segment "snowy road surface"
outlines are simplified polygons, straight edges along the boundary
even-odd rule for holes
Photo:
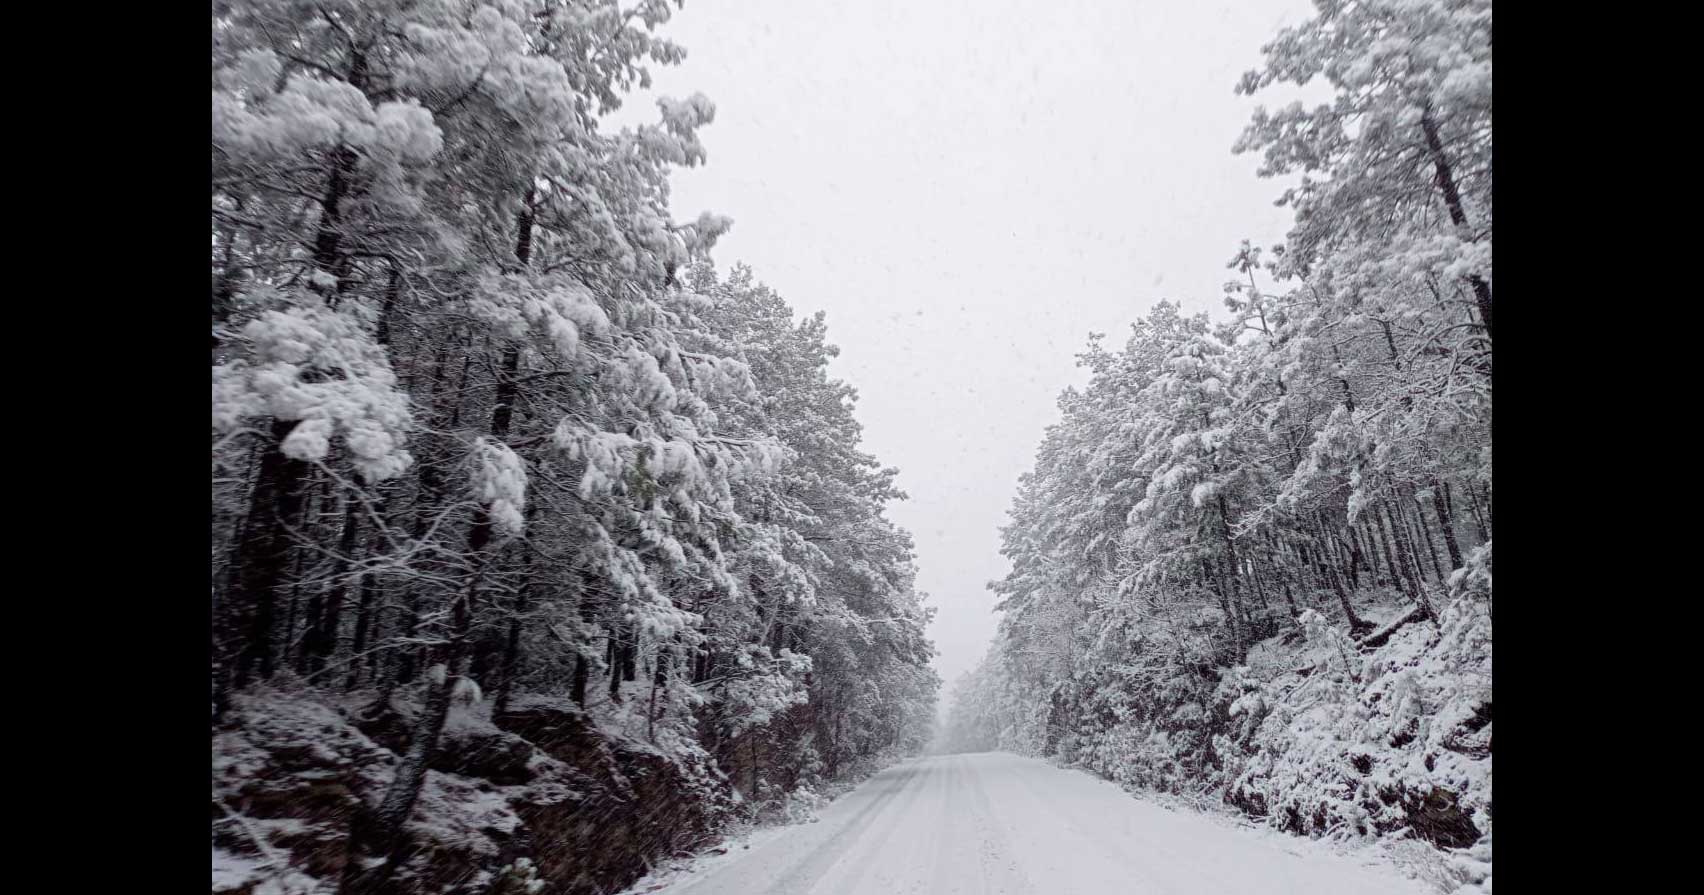
[[[1085,773],[1059,769],[1037,760],[999,753],[925,757],[889,768],[820,812],[820,821],[785,828],[745,849],[739,846],[664,886],[642,882],[635,891],[688,895],[1094,895],[1384,895],[1429,895],[1429,888],[1387,870],[1372,869],[1305,840],[1238,828],[1214,819],[1149,804]]]

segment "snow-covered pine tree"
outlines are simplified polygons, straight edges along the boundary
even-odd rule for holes
[[[1013,570],[993,586],[1005,614],[988,656],[955,690],[948,739],[960,747],[1058,755],[1130,785],[1220,799],[1296,833],[1414,831],[1441,844],[1464,844],[1489,831],[1489,591],[1460,588],[1490,551],[1491,280],[1490,3],[1468,0],[1393,3],[1318,0],[1317,15],[1269,43],[1264,67],[1244,77],[1239,92],[1325,77],[1336,93],[1328,105],[1259,110],[1235,149],[1264,153],[1263,174],[1301,176],[1281,198],[1297,212],[1287,243],[1268,252],[1245,242],[1229,263],[1228,321],[1213,327],[1163,302],[1138,323],[1122,351],[1107,351],[1095,337],[1079,360],[1092,374],[1087,388],[1069,391],[1021,486],[1002,539]]]
[[[708,266],[708,252],[731,222],[711,214],[677,222],[668,205],[670,171],[705,161],[698,133],[715,115],[708,98],[661,99],[655,122],[612,130],[604,118],[683,50],[660,35],[677,0],[437,0],[398,2],[247,0],[214,4],[212,81],[213,687],[216,731],[254,719],[230,716],[232,702],[270,691],[347,707],[368,727],[407,718],[386,785],[355,815],[343,891],[382,891],[410,860],[408,827],[459,692],[464,709],[500,725],[512,708],[561,695],[611,742],[643,742],[711,792],[742,760],[724,747],[733,732],[784,746],[795,767],[765,780],[775,792],[801,784],[819,753],[831,776],[893,749],[920,748],[936,692],[908,538],[883,517],[895,475],[858,450],[849,387],[827,378],[823,321],[796,324],[786,304],[739,272],[724,288]]]

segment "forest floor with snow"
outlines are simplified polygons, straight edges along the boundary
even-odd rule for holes
[[[1384,846],[1360,848],[1305,839],[1253,827],[1226,816],[1135,798],[1107,780],[1002,752],[923,757],[894,765],[816,813],[815,821],[748,831],[689,861],[666,864],[628,889],[628,895],[808,895],[874,895],[988,893],[1019,895],[1130,892],[1158,895],[1362,895],[1431,895],[1443,881],[1428,872],[1429,859]]]

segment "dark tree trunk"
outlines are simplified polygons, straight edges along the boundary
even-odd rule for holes
[[[1226,552],[1226,563],[1224,567],[1228,569],[1230,591],[1229,595],[1233,606],[1239,613],[1244,621],[1247,622],[1247,613],[1237,578],[1239,564],[1235,545],[1228,522],[1228,506],[1225,498],[1221,492],[1217,497],[1217,505],[1219,512],[1219,525],[1221,538]]]
[[[1299,610],[1295,602],[1290,582],[1290,569],[1273,533],[1269,530],[1267,534],[1267,541],[1272,567],[1282,589],[1292,618],[1299,618]]]
[[[1433,163],[1436,183],[1443,195],[1452,223],[1468,237],[1468,222],[1450,164],[1445,154],[1436,124],[1428,109],[1421,119],[1422,128]],[[1487,339],[1492,338],[1492,306],[1490,286],[1481,276],[1474,274],[1469,277],[1481,321],[1486,331]]]
[[[337,278],[338,283],[328,298],[328,304],[335,306],[345,278],[350,272],[350,257],[343,247],[343,202],[352,188],[358,156],[351,147],[339,145],[332,155],[332,163],[321,205],[321,212],[314,244],[313,258],[316,267]],[[365,53],[358,49],[353,55],[347,82],[359,90],[365,89],[368,68]]]
[[[1349,382],[1346,377],[1339,376],[1338,381],[1340,385],[1345,409],[1351,413],[1355,411],[1355,405],[1352,390]],[[1334,345],[1332,352],[1334,360],[1341,370],[1342,363],[1340,353]]]
[[[1404,513],[1400,495],[1393,492],[1391,499],[1385,509],[1406,573],[1416,594],[1423,588],[1424,570],[1423,562],[1419,555]]]
[[[1435,578],[1438,583],[1442,583],[1446,577],[1427,523],[1417,498],[1413,498],[1413,518],[1412,525],[1416,538],[1424,542],[1426,550],[1423,556],[1430,559]],[[1403,514],[1407,515],[1407,509]]]
[[[533,585],[531,575],[535,553],[529,549],[523,563],[523,579],[516,595],[513,613],[510,623],[501,663],[500,683],[493,709],[493,716],[506,712],[513,690],[514,680],[519,673],[522,661],[521,637],[524,618],[529,609],[529,597]],[[529,528],[537,515],[537,502],[528,505],[527,516]]]
[[[636,630],[629,632],[629,641],[623,644],[622,655],[623,659],[621,668],[623,681],[630,682],[637,680],[638,634]]]
[[[1331,587],[1325,578],[1322,564],[1315,555],[1315,551],[1310,551],[1305,544],[1297,543],[1295,548],[1300,560],[1303,576],[1303,582],[1314,594],[1315,601],[1324,603],[1325,593]]]
[[[399,298],[402,279],[401,269],[393,261],[383,303],[376,323],[375,340],[378,345],[388,348],[391,341],[391,322]]]
[[[323,659],[319,639],[323,632],[326,603],[325,595],[316,593],[308,599],[304,615],[304,622],[300,647],[295,654],[295,667],[298,674],[305,677],[312,674],[316,664],[320,664]]]
[[[505,349],[500,366],[490,427],[491,434],[498,439],[505,438],[510,431],[518,385],[516,378],[519,363],[520,349],[518,345],[510,345]],[[520,268],[525,269],[530,261],[534,221],[534,213],[531,207],[532,194],[529,190],[526,206],[518,217],[515,256]]]
[[[589,663],[584,655],[576,655],[570,685],[570,698],[577,704],[583,707],[585,705],[587,689],[589,678]]]
[[[1364,630],[1370,630],[1371,626],[1356,613],[1343,582],[1343,577],[1333,556],[1337,551],[1331,549],[1336,546],[1323,515],[1316,514],[1314,519],[1316,532],[1322,543],[1325,571],[1352,633]]]
[[[1433,505],[1446,546],[1450,560],[1452,570],[1461,568],[1464,564],[1445,497],[1443,484],[1434,477],[1432,491]]]
[[[658,717],[656,710],[657,695],[660,690],[666,687],[668,678],[668,668],[671,657],[669,651],[659,643],[654,656],[654,671],[649,703],[647,710],[647,740],[655,744],[655,723]]]
[[[505,349],[497,382],[494,406],[490,420],[489,431],[493,440],[501,443],[509,434],[513,419],[513,411],[518,385],[516,379],[520,354],[520,346],[512,344]],[[483,574],[486,563],[483,555],[493,538],[494,524],[487,507],[482,505],[475,512],[474,521],[468,535],[468,550],[477,560],[480,571],[475,573],[476,579]],[[529,190],[527,208],[519,215],[516,257],[523,270],[529,260],[532,238],[533,214],[530,207],[531,194]],[[487,663],[483,648],[479,648],[478,664],[482,669]],[[477,607],[477,589],[466,597]],[[517,630],[510,635],[517,651],[519,635]],[[466,373],[464,369],[463,386],[458,392],[465,390]]]
[[[439,507],[447,485],[439,465],[444,449],[442,436],[429,432],[416,466],[418,486],[414,499],[411,537],[417,542],[423,540],[432,529],[433,513]],[[431,414],[439,427],[443,418],[439,409],[443,401],[443,390],[447,382],[445,371],[455,347],[453,337],[443,339],[435,353],[429,380]],[[405,638],[412,639],[418,632],[420,621],[421,581],[405,580],[403,586],[404,619],[402,623]],[[404,684],[413,681],[420,652],[419,648],[403,645],[397,652],[391,683]]]
[[[1217,574],[1213,563],[1204,556],[1201,561],[1204,584],[1210,584],[1215,591],[1230,632],[1235,653],[1235,661],[1240,662],[1247,653],[1243,630],[1238,618],[1231,605],[1222,576]]]
[[[522,626],[522,618],[528,610],[528,589],[523,587],[516,597],[515,615],[510,624],[501,665],[499,688],[493,708],[494,715],[504,713],[507,709],[513,692],[514,682],[520,670],[522,655],[520,643]]]
[[[1430,616],[1431,611],[1423,583],[1423,568],[1409,529],[1402,512],[1401,499],[1394,496],[1386,508],[1386,517],[1390,522],[1400,559],[1412,588],[1410,595]]]
[[[281,631],[270,634],[280,644],[278,664],[289,667],[294,654],[296,621],[300,599],[301,559],[299,550],[294,559],[289,577],[292,582],[286,602],[286,610]],[[262,674],[262,680],[270,679],[270,674]]]
[[[590,672],[589,661],[583,652],[577,652],[570,687],[570,694],[573,701],[583,707],[586,702],[586,695]],[[588,596],[582,587],[577,597],[579,615],[589,631],[590,626],[594,619],[594,612]]]
[[[407,592],[404,617],[401,625],[404,641],[396,651],[395,667],[391,679],[393,684],[408,684],[414,681],[422,656],[422,649],[412,643],[419,633],[421,619],[419,595],[412,585]]]
[[[359,501],[353,494],[346,498],[344,519],[331,578],[330,588],[322,603],[317,597],[311,602],[308,623],[298,668],[305,676],[319,673],[337,649],[343,606],[348,590],[348,570],[357,545],[360,528]]]
[[[298,422],[276,419],[272,424],[250,500],[250,509],[240,529],[231,563],[225,614],[218,641],[231,669],[228,686],[239,689],[247,685],[254,676],[270,677],[275,667],[272,634],[276,616],[277,589],[282,585],[292,552],[291,530],[300,525],[310,464],[285,456],[281,444]]]
[[[345,685],[346,690],[353,690],[359,683],[361,666],[365,664],[372,668],[374,664],[365,657],[374,623],[376,584],[375,577],[371,571],[363,571],[359,580],[359,599],[353,637],[350,650],[349,667]]]
[[[609,658],[607,663],[609,667],[609,697],[612,702],[620,703],[622,699],[621,694],[621,685],[626,664],[625,652],[626,646],[622,641],[618,628],[611,630],[609,641]]]
[[[1371,586],[1375,588],[1384,586],[1386,582],[1386,575],[1382,558],[1380,557],[1376,541],[1367,529],[1363,516],[1360,520],[1351,525],[1352,534],[1358,549],[1362,555],[1371,580]]]
[[[434,649],[434,664],[425,676],[424,703],[405,753],[377,810],[360,804],[352,817],[347,860],[338,895],[375,895],[384,891],[395,869],[407,861],[409,840],[405,831],[406,823],[423,786],[427,769],[446,722],[454,682],[460,674],[472,618],[471,602],[478,575],[467,589],[450,602],[451,630],[447,643]]]
[[[1481,543],[1489,541],[1490,537],[1478,498],[1473,487],[1469,485],[1466,489],[1469,499],[1471,512]]]
[[[1388,552],[1388,546],[1381,544],[1376,525],[1363,513],[1363,520],[1360,526],[1360,537],[1371,560],[1377,581],[1381,586],[1397,588],[1394,565]]]
[[[1357,533],[1354,526],[1350,525],[1345,528],[1348,535],[1348,543],[1346,548],[1349,555],[1349,570],[1352,589],[1358,592],[1361,588],[1360,579],[1362,567],[1366,564],[1365,556],[1358,541]],[[1372,577],[1370,569],[1368,577]]]
[[[375,809],[361,804],[354,813],[348,845],[348,857],[339,889],[339,895],[377,895],[383,893],[397,866],[408,859],[405,824],[420,793],[435,744],[447,718],[450,701],[450,678],[447,671],[441,684],[429,674],[425,702],[411,739],[410,747],[403,757],[380,805]]]
[[[1381,534],[1385,540],[1387,550],[1395,557],[1395,564],[1397,568],[1399,585],[1411,599],[1417,599],[1418,583],[1402,540],[1391,521],[1388,506],[1382,500],[1373,515],[1381,527]]]

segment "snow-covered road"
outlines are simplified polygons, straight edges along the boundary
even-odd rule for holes
[[[820,820],[778,830],[745,849],[740,846],[659,888],[655,882],[636,887],[637,891],[689,895],[955,895],[959,893],[1004,893],[1008,895],[1303,895],[1427,895],[1429,888],[1389,871],[1372,868],[1303,840],[1239,828],[1219,820],[1149,804],[1084,773],[1059,769],[1037,760],[999,753],[924,757],[889,768],[820,812]]]

